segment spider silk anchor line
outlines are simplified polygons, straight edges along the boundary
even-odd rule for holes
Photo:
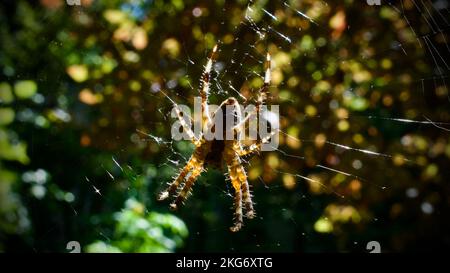
[[[255,214],[248,181],[242,158],[253,155],[262,151],[274,151],[278,147],[279,109],[277,105],[273,105],[269,112],[266,105],[267,94],[271,81],[271,58],[268,52],[266,56],[265,65],[264,83],[258,92],[258,96],[255,105],[241,106],[236,98],[230,97],[225,100],[218,106],[208,105],[208,99],[210,84],[210,73],[219,48],[215,45],[209,57],[201,80],[200,97],[195,100],[194,104],[195,112],[200,114],[193,116],[201,116],[200,121],[194,122],[194,132],[191,128],[193,121],[191,117],[189,107],[182,105],[178,105],[164,93],[173,104],[172,117],[179,119],[172,127],[172,136],[175,140],[188,139],[195,145],[195,150],[185,166],[180,171],[167,188],[160,193],[158,200],[164,200],[172,196],[174,200],[170,205],[171,209],[176,210],[187,199],[196,180],[207,167],[214,167],[220,169],[226,164],[228,172],[228,177],[235,191],[234,202],[234,225],[229,229],[233,232],[239,231],[243,225],[243,217],[254,218]],[[243,140],[254,140],[253,144],[246,146]],[[246,132],[248,127],[249,131],[248,136]]]

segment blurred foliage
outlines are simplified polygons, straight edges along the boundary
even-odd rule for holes
[[[242,1],[82,0],[82,6],[68,6],[64,0],[5,0],[0,6],[0,251],[66,251],[66,242],[77,240],[87,252],[245,251],[365,251],[365,243],[377,239],[385,251],[424,250],[450,246],[449,181],[450,138],[448,132],[432,125],[401,121],[394,119],[450,121],[448,94],[448,72],[436,52],[448,51],[448,9],[438,10],[425,2],[433,16],[433,25],[444,26],[438,36],[424,13],[419,12],[411,0],[371,7],[364,1]],[[177,214],[187,225],[167,211],[167,204],[155,204],[155,195],[179,168],[173,164],[191,153],[192,147],[186,142],[170,143],[170,102],[158,91],[163,88],[176,102],[192,105],[207,53],[218,40],[221,47],[210,101],[216,104],[237,90],[249,101],[262,83],[262,59],[267,49],[273,57],[272,103],[281,105],[281,129],[292,137],[280,136],[280,151],[264,153],[250,160],[248,175],[253,186],[258,218],[247,222],[242,232],[231,234],[228,230],[232,218],[230,189],[220,171],[209,171],[199,179],[193,196]],[[332,143],[383,154],[378,155],[345,149]],[[320,166],[341,170],[336,173]]]
[[[114,228],[115,232],[112,240],[107,243],[102,241],[98,241],[91,244],[86,247],[87,252],[98,252],[102,253],[106,252],[110,253],[119,252],[142,252],[146,253],[163,252],[173,252],[175,248],[181,246],[184,238],[188,235],[187,229],[184,223],[179,219],[174,216],[152,212],[145,216],[145,211],[143,205],[132,199],[126,201],[126,209],[115,214],[116,227]],[[165,235],[166,232],[169,236]]]

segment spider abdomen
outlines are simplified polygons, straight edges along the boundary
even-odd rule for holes
[[[223,140],[212,140],[211,142],[211,146],[210,150],[205,159],[205,163],[209,166],[214,167],[220,170],[222,170],[223,166],[223,153],[225,146],[225,141]]]

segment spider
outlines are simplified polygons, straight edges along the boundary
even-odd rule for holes
[[[159,194],[158,200],[162,201],[174,195],[174,200],[170,205],[171,210],[176,210],[186,199],[190,192],[193,185],[197,179],[205,169],[206,165],[221,169],[225,163],[228,170],[228,177],[235,191],[234,202],[234,224],[230,229],[233,233],[240,230],[243,224],[243,209],[245,212],[245,216],[250,219],[255,218],[255,211],[254,209],[246,173],[241,158],[245,156],[249,156],[260,151],[262,144],[267,142],[273,134],[273,133],[263,138],[258,137],[255,143],[245,147],[239,137],[232,140],[216,140],[206,140],[204,136],[200,135],[198,139],[185,121],[179,108],[175,104],[175,110],[180,123],[195,146],[195,150],[186,164],[166,189]],[[233,107],[238,121],[237,125],[231,128],[235,137],[245,127],[245,123],[249,120],[251,116],[260,113],[261,107],[266,101],[268,88],[271,81],[271,58],[269,53],[267,53],[265,63],[265,71],[264,82],[259,92],[255,107],[253,113],[250,113],[243,119],[237,99],[233,97],[229,97],[220,104],[219,108],[224,109],[227,105]],[[207,61],[201,80],[201,86],[200,90],[202,115],[202,128],[212,128],[215,126],[212,120],[217,112],[214,112],[211,117],[209,113],[208,96],[210,85],[210,75],[213,64],[216,58],[218,46],[215,45]]]

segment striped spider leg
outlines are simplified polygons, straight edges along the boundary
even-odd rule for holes
[[[258,97],[256,103],[255,109],[250,113],[239,123],[234,128],[239,131],[244,130],[248,120],[255,115],[261,118],[261,106],[265,104],[267,100],[268,96],[268,89],[270,85],[271,81],[271,57],[268,52],[266,56],[265,67],[265,73],[264,82],[258,94]],[[272,131],[270,134],[262,138],[258,134],[256,143],[244,148],[239,150],[238,155],[241,156],[245,156],[250,155],[254,153],[258,153],[261,148],[263,143],[267,143],[271,138],[278,131]]]
[[[260,114],[261,105],[265,104],[267,97],[267,93],[271,80],[271,58],[269,53],[267,53],[265,63],[265,73],[264,82],[258,94],[255,110],[242,119],[240,111],[236,110],[238,117],[238,124],[233,128],[237,135],[237,140],[230,146],[234,147],[231,150],[227,149],[224,152],[224,158],[228,167],[230,179],[235,190],[235,198],[234,202],[235,210],[235,223],[233,227],[231,227],[231,231],[235,232],[239,230],[243,224],[242,209],[242,201],[244,204],[247,218],[251,219],[255,217],[255,212],[253,206],[252,197],[247,179],[247,176],[240,157],[252,154],[259,151],[262,143],[264,143],[269,140],[273,133],[261,139],[258,135],[257,142],[249,147],[243,148],[240,141],[239,134],[244,129],[247,122],[252,116]],[[240,109],[238,104],[235,109]]]
[[[186,123],[178,106],[174,103],[176,113],[180,123],[196,147],[194,152],[187,163],[166,189],[159,194],[158,200],[162,201],[175,194],[175,193],[188,176],[188,179],[174,201],[170,206],[171,210],[176,210],[181,203],[186,199],[194,183],[203,170],[204,161],[209,149],[210,143],[207,143],[202,135],[200,135],[200,139],[197,139],[191,128]],[[209,114],[208,99],[210,84],[210,76],[212,67],[215,60],[216,54],[218,47],[219,46],[215,45],[209,57],[202,76],[200,93],[202,101],[201,103],[202,107],[202,128],[207,124],[211,124],[211,119]]]

